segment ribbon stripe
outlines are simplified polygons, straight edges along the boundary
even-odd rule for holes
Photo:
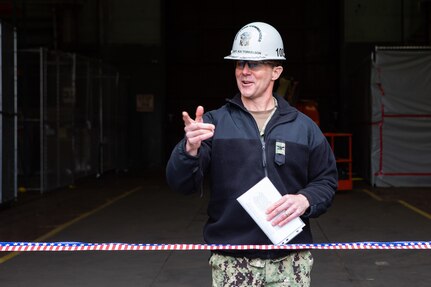
[[[321,250],[389,250],[412,249],[418,250],[431,249],[431,241],[397,241],[393,242],[364,242],[342,243],[295,244],[275,245],[233,245],[211,244],[138,244],[116,243],[94,243],[72,242],[0,242],[0,252],[18,252],[41,251],[52,251],[56,252],[71,251],[170,251],[174,250],[178,251],[203,250],[209,251],[214,250],[302,250],[310,249]]]

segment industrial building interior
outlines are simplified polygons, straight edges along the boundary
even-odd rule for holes
[[[335,155],[345,159],[339,162],[340,189],[330,213],[312,222],[315,242],[393,241],[429,241],[431,232],[431,153],[429,132],[431,113],[431,100],[426,96],[431,90],[431,0],[303,0],[275,2],[203,1],[125,0],[0,0],[1,49],[0,140],[0,242],[36,242],[53,241],[156,243],[202,243],[201,229],[206,219],[206,197],[171,194],[164,180],[165,167],[174,145],[185,136],[181,111],[193,113],[199,104],[208,111],[217,108],[237,93],[233,64],[223,59],[230,52],[235,34],[245,24],[256,21],[266,22],[277,28],[283,38],[286,55],[283,78],[276,86],[298,109],[311,107],[321,129],[332,143]],[[0,283],[6,286],[209,286],[211,280],[207,264],[208,252],[171,251],[167,252],[21,253],[0,251]],[[431,284],[429,250],[387,251],[343,251],[331,252],[316,250],[313,286],[404,286],[409,283],[424,287]],[[397,117],[401,132],[394,138],[379,119],[380,99],[398,88],[397,80],[411,93],[391,102],[407,109],[396,111],[386,121],[389,130],[390,120]],[[386,63],[391,76],[384,91],[373,79]],[[406,76],[394,67],[402,68],[410,62],[416,64]],[[415,75],[420,77],[405,85],[403,80]],[[401,58],[408,62],[396,62]]]

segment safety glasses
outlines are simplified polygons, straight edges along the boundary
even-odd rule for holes
[[[240,69],[244,69],[244,68],[247,63],[248,68],[251,70],[258,70],[264,66],[265,65],[277,66],[274,62],[270,61],[255,61],[239,60],[241,61],[236,61],[236,68]]]

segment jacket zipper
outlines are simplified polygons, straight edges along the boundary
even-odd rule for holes
[[[258,127],[252,116],[249,111],[248,111],[241,106],[234,102],[229,100],[230,103],[238,107],[244,111],[249,114],[249,115],[253,120],[254,123],[261,142],[262,154],[262,168],[263,166],[265,176],[268,176],[267,163],[266,149],[265,136],[260,134]],[[277,124],[270,127],[265,134],[271,130],[275,126],[279,124]],[[266,126],[265,129],[266,131]]]
[[[265,140],[263,135],[261,136],[260,137],[262,148],[262,164],[266,178],[268,176],[267,165],[266,148]]]
[[[261,143],[262,157],[262,165],[264,172],[265,176],[268,177],[267,163],[266,146],[265,139],[265,135],[266,133],[261,134],[260,132],[257,124],[253,117],[249,111],[245,110],[249,115],[252,119],[256,128],[257,133]]]
[[[262,160],[264,172],[265,176],[268,177],[267,162],[266,147],[265,138],[265,134],[267,134],[267,124],[269,123],[273,116],[277,108],[277,102],[275,102],[276,107],[275,108],[272,112],[267,120],[264,125],[262,134],[259,132],[262,148]]]

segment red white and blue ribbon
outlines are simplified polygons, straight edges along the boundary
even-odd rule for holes
[[[364,242],[342,243],[295,244],[275,245],[244,245],[198,244],[138,244],[116,243],[94,243],[72,242],[0,242],[0,252],[54,251],[58,252],[67,251],[197,251],[202,250],[206,251],[223,250],[314,250],[407,250],[420,250],[431,249],[431,241],[395,241],[393,242]]]

